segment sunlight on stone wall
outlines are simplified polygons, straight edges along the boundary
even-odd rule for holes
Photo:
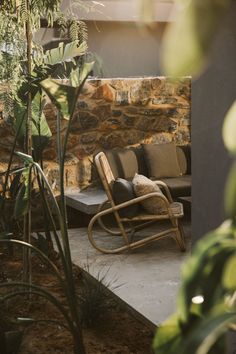
[[[65,173],[65,179],[66,187],[85,187],[91,183],[91,162],[94,154],[103,149],[109,149],[145,143],[161,143],[174,141],[179,145],[190,143],[191,109],[191,79],[187,77],[174,81],[164,77],[154,77],[150,78],[109,79],[92,79],[87,81],[82,94],[77,104],[77,109],[74,116],[68,146]],[[45,110],[46,116],[53,134],[53,137],[44,155],[46,161],[45,165],[48,178],[56,190],[58,186],[58,167],[56,161],[56,112],[52,105],[48,104]],[[1,162],[6,162],[13,139],[10,126],[0,119],[0,137],[5,136],[4,140],[0,140],[0,154]],[[63,121],[62,128],[62,136],[67,123]]]

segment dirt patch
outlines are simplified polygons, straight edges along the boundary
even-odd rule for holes
[[[20,347],[19,354],[73,354],[73,345],[71,336],[65,327],[64,321],[62,317],[55,307],[44,299],[33,294],[30,300],[25,297],[19,296],[10,300],[0,305],[0,334],[9,331],[21,330],[23,334],[22,341]],[[153,331],[135,318],[106,293],[101,299],[97,299],[93,305],[95,310],[99,307],[98,311],[94,311],[92,306],[87,314],[92,318],[85,318],[83,328],[83,334],[86,350],[88,354],[152,354],[151,344],[153,337]],[[21,255],[19,250],[14,249],[13,255],[9,256],[5,250],[0,249],[0,283],[12,281],[20,281],[22,273],[22,266]],[[50,273],[48,268],[38,260],[33,258],[33,283],[42,285],[53,293],[60,301],[64,302],[64,296],[55,276]],[[74,273],[78,294],[88,294],[86,288],[88,285],[84,280],[84,276],[78,267],[74,267]],[[18,317],[27,318],[40,321],[26,324],[20,324],[17,320]],[[86,316],[86,309],[83,316]]]

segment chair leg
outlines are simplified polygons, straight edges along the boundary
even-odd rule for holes
[[[103,247],[98,246],[94,239],[94,233],[93,228],[94,224],[98,221],[99,215],[100,214],[96,215],[91,219],[91,220],[88,226],[88,238],[92,246],[97,250],[103,253],[112,254],[127,250],[129,248],[127,245],[119,247],[120,248],[112,249],[107,249]]]
[[[184,232],[183,227],[181,223],[181,222],[176,220],[178,229],[177,230],[175,233],[176,235],[175,239],[178,244],[181,251],[184,252],[186,251],[186,246]]]

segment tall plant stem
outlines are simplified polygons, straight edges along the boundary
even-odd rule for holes
[[[74,354],[86,354],[83,341],[83,337],[82,333],[81,324],[78,311],[76,291],[74,282],[72,265],[71,256],[68,237],[67,226],[65,220],[63,219],[61,211],[53,194],[53,192],[47,180],[44,175],[42,170],[39,164],[35,163],[34,164],[44,181],[45,185],[48,189],[59,220],[62,240],[63,244],[63,251],[61,248],[59,242],[59,250],[67,285],[66,294],[67,298],[74,329],[72,332],[74,345]]]
[[[69,283],[71,292],[69,292],[71,299],[70,303],[71,305],[71,314],[77,329],[77,336],[74,336],[74,350],[75,354],[85,354],[85,347],[84,349],[82,330],[79,316],[77,303],[76,298],[76,291],[74,282],[73,278],[72,265],[71,255],[69,242],[67,224],[67,216],[65,199],[64,182],[64,173],[65,157],[68,139],[78,97],[82,90],[84,84],[88,76],[86,76],[77,90],[76,90],[68,124],[66,131],[62,151],[61,146],[60,132],[58,131],[59,137],[58,144],[60,168],[60,184],[61,200],[60,198],[61,206],[61,211],[64,221],[62,226],[64,235],[65,242],[64,247],[66,257],[68,262],[68,266],[69,274],[71,274],[71,279]],[[60,120],[61,116],[59,109],[58,112],[57,119]],[[58,120],[57,124],[58,128],[60,127],[60,123]]]
[[[57,147],[59,160],[60,172],[60,207],[62,217],[60,223],[63,242],[63,245],[67,268],[68,284],[69,289],[68,294],[68,300],[76,332],[72,334],[74,338],[74,350],[75,354],[86,354],[84,345],[80,319],[79,317],[77,301],[75,285],[73,277],[73,272],[71,255],[68,234],[67,215],[65,202],[64,183],[64,170],[65,156],[64,149],[62,151],[61,140],[61,113],[58,108],[57,115]],[[66,136],[68,133],[68,129],[67,127]],[[65,141],[63,146],[65,149]]]
[[[32,95],[30,91],[28,91],[27,98],[27,110],[26,125],[25,146],[25,150],[28,155],[32,155]],[[27,12],[27,18],[25,27],[27,44],[27,71],[28,79],[30,80],[32,72],[32,33],[30,16],[29,12],[29,0],[26,0]],[[28,211],[24,218],[24,241],[26,242],[31,243],[31,205],[30,200],[31,192],[31,175],[30,173],[29,186],[29,206]],[[23,249],[23,282],[30,282],[31,278],[31,253],[29,249]]]

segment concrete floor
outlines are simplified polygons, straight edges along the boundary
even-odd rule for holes
[[[190,248],[190,222],[185,221],[184,224],[187,246],[187,252],[181,253],[173,239],[169,237],[152,243],[148,245],[129,252],[113,255],[100,253],[93,248],[89,242],[86,228],[72,229],[69,230],[72,258],[74,263],[89,271],[92,276],[96,278],[100,278],[105,274],[105,283],[110,284],[110,288],[114,288],[112,291],[124,302],[136,312],[136,314],[147,320],[150,324],[159,325],[175,310],[176,299],[180,281],[180,273],[181,265],[189,254]],[[96,236],[102,236],[101,230],[97,229]]]

